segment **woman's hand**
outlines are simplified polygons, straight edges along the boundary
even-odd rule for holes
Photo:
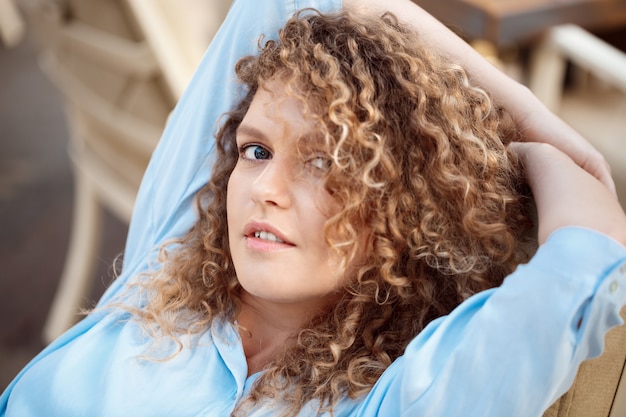
[[[609,165],[604,156],[576,131],[570,126],[546,108],[529,90],[522,86],[527,91],[521,91],[509,102],[503,103],[516,119],[521,131],[523,139],[528,142],[538,142],[551,144],[566,154],[578,165],[595,177],[609,189],[616,198],[616,190]]]
[[[519,157],[525,169],[527,179],[532,191],[536,204],[539,222],[538,239],[541,245],[551,233],[559,228],[569,226],[578,226],[592,229],[609,236],[626,246],[626,215],[612,192],[596,178],[580,167],[568,156],[550,144],[526,142],[510,144],[509,149]]]

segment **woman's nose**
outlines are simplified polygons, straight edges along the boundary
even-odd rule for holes
[[[266,164],[252,183],[252,198],[256,203],[277,206],[283,208],[289,207],[291,203],[291,187],[292,183],[290,176],[288,164],[272,159]]]

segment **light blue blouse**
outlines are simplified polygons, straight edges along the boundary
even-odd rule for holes
[[[435,320],[410,343],[404,355],[393,363],[366,398],[342,400],[335,411],[336,416],[426,416],[537,417],[570,386],[581,361],[601,353],[606,330],[620,323],[619,310],[626,302],[626,248],[605,236],[582,228],[567,228],[554,232],[529,263],[518,268],[501,287],[475,295],[445,317]],[[0,398],[0,417],[153,416],[228,416],[240,398],[246,394],[257,375],[248,378],[245,357],[237,331],[228,323],[214,323],[209,331],[185,342],[185,349],[170,361],[156,362],[142,358],[150,344],[137,325],[122,314],[99,311],[88,316],[45,349],[17,376]],[[123,273],[99,301],[102,306],[117,294],[126,281],[147,268],[157,246],[166,239],[184,234],[194,221],[193,196],[210,175],[214,125],[217,117],[233,106],[241,93],[233,80],[233,65],[240,56],[255,52],[259,33],[274,34],[288,16],[301,7],[314,7],[327,12],[341,7],[340,0],[272,1],[237,0],[169,121],[142,183],[127,242]],[[274,416],[272,409],[256,409],[253,416]],[[314,415],[314,406],[302,410],[302,416]],[[167,354],[169,346],[156,353]]]

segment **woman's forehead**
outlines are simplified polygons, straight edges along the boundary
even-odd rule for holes
[[[237,132],[261,131],[266,135],[275,135],[290,136],[298,140],[302,146],[322,146],[325,141],[324,129],[325,125],[319,115],[312,111],[312,107],[300,89],[293,88],[279,80],[272,79],[260,85]]]

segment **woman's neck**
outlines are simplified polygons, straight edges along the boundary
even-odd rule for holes
[[[294,343],[299,332],[311,317],[310,313],[300,308],[296,305],[279,304],[257,299],[244,291],[241,298],[242,302],[240,310],[237,315],[237,322],[248,366],[248,372],[249,376],[264,369],[267,364],[274,360],[281,350]]]

